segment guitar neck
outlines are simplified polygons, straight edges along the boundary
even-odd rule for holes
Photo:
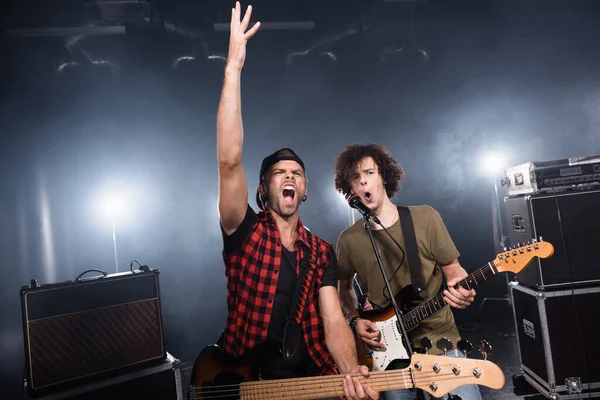
[[[214,345],[204,348],[194,365],[194,372],[190,381],[189,398],[196,400],[238,399],[245,400],[275,400],[279,399],[290,400],[305,400],[321,398],[340,397],[344,395],[344,374],[298,378],[252,381],[253,364],[256,360],[249,356],[256,348],[243,357],[226,356],[218,346]],[[363,384],[367,383],[370,387],[379,392],[401,389],[421,389],[433,395],[442,396],[458,387],[470,384],[475,384],[497,389],[504,385],[504,376],[502,370],[496,365],[486,360],[481,360],[420,354],[413,354],[410,359],[411,366],[407,368],[382,371],[370,371],[368,379],[360,374],[351,374]]]
[[[422,321],[440,310],[447,305],[444,299],[443,293],[440,293],[428,301],[406,313],[402,318],[405,326],[407,330],[414,328]],[[480,268],[471,274],[454,286],[455,289],[462,287],[468,290],[473,289],[491,277],[495,275],[498,271],[493,261]]]
[[[340,396],[344,396],[343,380],[346,375],[331,375],[325,376],[246,382],[240,385],[241,400],[264,399],[268,400],[283,399],[305,400]],[[393,370],[387,371],[370,372],[368,379],[359,374],[354,376],[379,392],[400,389],[413,389],[413,383],[411,373],[406,370]]]

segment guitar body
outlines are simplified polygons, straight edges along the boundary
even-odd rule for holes
[[[403,313],[409,311],[414,301],[418,299],[418,295],[413,291],[412,286],[406,286],[395,296],[396,304]],[[395,316],[395,312],[393,307],[391,304],[384,308],[365,311],[360,312],[360,317],[366,319],[373,321],[385,321]]]
[[[355,338],[359,362],[363,365],[367,365],[370,371],[379,370],[397,369],[405,366],[403,365],[398,365],[392,361],[397,358],[406,359],[410,358],[401,344],[401,336],[396,324],[396,315],[393,307],[391,304],[385,308],[365,311],[360,312],[360,317],[371,321],[375,323],[382,333],[382,339],[388,349],[393,348],[397,349],[395,353],[384,356],[384,353],[373,349],[367,345],[359,338]],[[413,306],[419,297],[410,285],[401,290],[395,297],[396,303],[398,307],[403,314],[409,311]],[[414,326],[407,330],[408,332],[417,326]],[[396,345],[400,343],[402,349]],[[389,357],[393,357],[390,361]]]
[[[258,375],[258,364],[254,352],[250,352],[243,356],[239,357],[235,357],[228,354],[219,346],[215,344],[204,348],[197,358],[191,373],[190,384],[188,399],[193,399],[218,398],[224,400],[233,400],[240,399],[239,386],[241,383],[255,380]],[[224,393],[222,387],[232,388]],[[216,387],[212,390],[211,391],[211,387]]]

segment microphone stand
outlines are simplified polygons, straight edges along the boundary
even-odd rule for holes
[[[368,213],[360,212],[363,215],[364,227],[368,234],[373,248],[374,253],[385,283],[388,292],[390,297],[390,301],[394,309],[397,319],[398,328],[403,338],[404,344],[409,356],[413,353],[412,347],[408,338],[407,332],[402,319],[402,313],[399,309],[392,291],[383,263],[380,252],[379,251],[374,240],[372,229],[369,219],[373,220],[376,224],[382,225],[378,218]],[[395,365],[393,363],[389,365]]]

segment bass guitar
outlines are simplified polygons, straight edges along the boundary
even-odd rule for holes
[[[343,382],[346,374],[271,380],[259,380],[257,373],[259,366],[258,350],[253,350],[240,357],[234,357],[226,353],[217,345],[211,345],[204,348],[198,357],[193,367],[188,394],[188,400],[252,400],[256,399],[267,400],[285,399],[290,400],[319,399],[344,395]],[[356,375],[362,382],[366,382],[378,392],[399,389],[421,389],[439,398],[462,385],[477,384],[496,389],[503,388],[505,381],[505,376],[499,367],[490,361],[473,359],[439,356],[424,354],[413,354],[409,368],[377,372],[371,372],[367,378],[360,374]]]
[[[385,344],[385,350],[374,348],[365,344],[360,338],[356,338],[358,354],[361,364],[367,365],[371,371],[384,371],[394,359],[407,359],[408,355],[402,340],[402,336],[398,328],[397,319],[393,306],[389,305],[385,308],[360,312],[360,317],[374,322],[381,333],[381,342]],[[539,239],[522,246],[511,248],[501,253],[497,254],[495,259],[466,277],[454,286],[455,290],[462,287],[468,290],[473,289],[495,275],[501,272],[508,272],[519,273],[532,261],[534,257],[547,258],[553,255],[554,249],[552,244]],[[442,291],[429,300],[415,307],[411,304],[415,296],[411,286],[408,286],[395,296],[396,302],[402,313],[402,319],[407,332],[414,330],[422,321],[439,311],[447,305],[444,299]]]

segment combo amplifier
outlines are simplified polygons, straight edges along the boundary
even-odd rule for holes
[[[41,285],[32,280],[32,284],[21,288],[21,295],[25,352],[27,388],[31,396],[44,395],[68,388],[104,379],[160,362],[166,358],[159,288],[159,271],[147,269],[108,275],[100,270],[90,270],[83,273],[73,281]],[[102,272],[101,276],[81,278],[90,271]]]

